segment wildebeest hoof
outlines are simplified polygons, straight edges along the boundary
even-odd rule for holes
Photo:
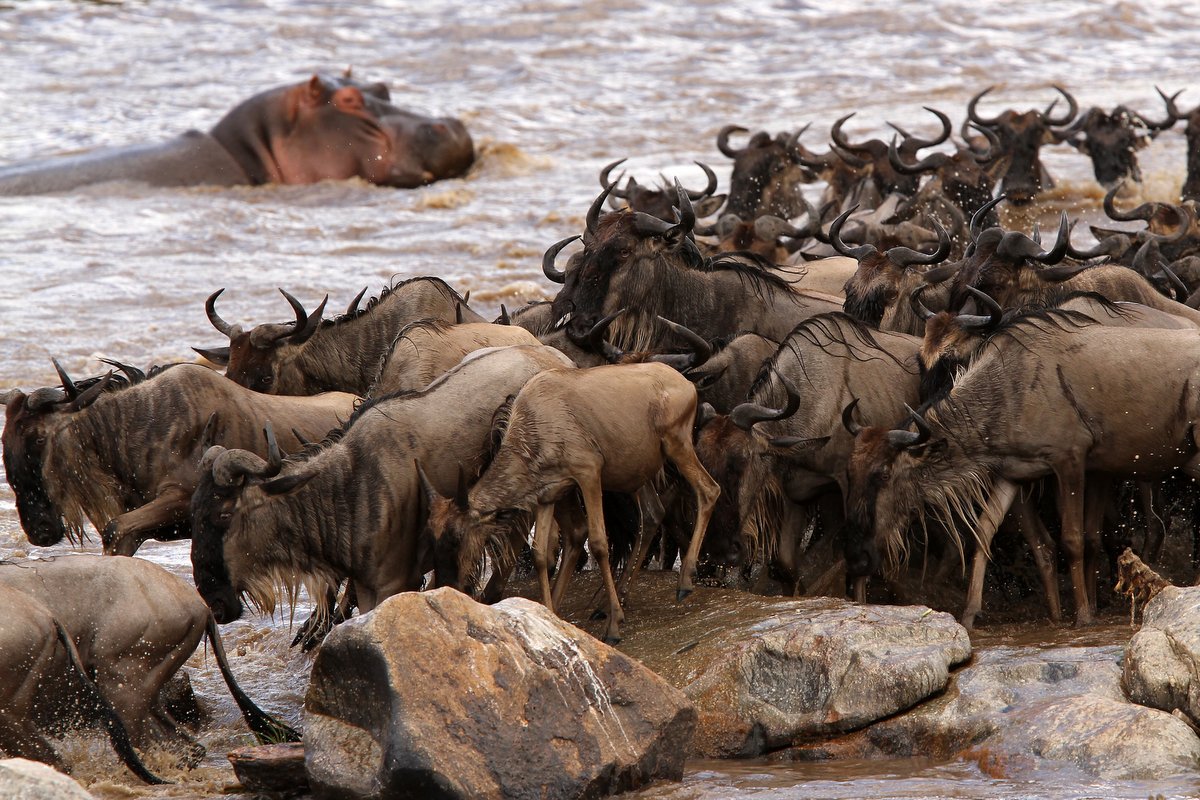
[[[681,603],[692,593],[693,589],[684,589],[682,588],[677,590],[677,595],[676,597],[677,603]]]
[[[597,609],[590,615],[589,620],[594,621],[600,620],[607,619],[607,613],[602,609]]]

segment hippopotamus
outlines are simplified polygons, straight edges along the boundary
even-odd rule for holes
[[[0,195],[22,195],[64,191],[91,184],[117,180],[142,182],[157,186],[306,184],[328,179],[361,178],[377,185],[410,188],[465,174],[475,158],[472,140],[462,123],[454,118],[431,118],[393,106],[385,84],[359,82],[347,74],[339,78],[316,74],[309,80],[261,92],[235,107],[207,133],[191,130],[165,143],[102,149],[78,155],[22,162],[0,167]]]

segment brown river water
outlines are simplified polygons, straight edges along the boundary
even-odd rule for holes
[[[540,272],[540,255],[550,243],[580,230],[603,164],[621,157],[643,183],[664,172],[700,186],[695,158],[711,164],[727,188],[729,161],[715,149],[715,132],[729,122],[774,132],[814,123],[805,142],[823,152],[830,124],[845,112],[859,112],[846,128],[851,139],[883,134],[888,119],[915,131],[933,130],[930,104],[961,120],[970,95],[994,82],[999,88],[980,105],[982,114],[1047,105],[1057,81],[1073,92],[1083,106],[1127,104],[1156,119],[1164,115],[1154,84],[1172,92],[1190,85],[1197,30],[1195,5],[1187,2],[952,2],[913,4],[819,0],[700,0],[686,4],[647,0],[578,4],[541,0],[326,3],[285,0],[183,4],[162,2],[96,3],[33,0],[0,4],[0,162],[167,138],[190,128],[209,129],[232,105],[262,89],[353,66],[358,77],[387,82],[397,105],[462,117],[475,138],[481,157],[467,177],[408,192],[349,182],[297,187],[167,189],[111,184],[54,196],[0,198],[0,388],[53,385],[52,356],[78,376],[100,372],[99,355],[139,364],[191,359],[191,347],[222,343],[203,315],[203,298],[223,286],[222,316],[245,323],[290,319],[280,286],[312,308],[328,292],[331,308],[341,308],[365,285],[375,293],[394,278],[437,274],[465,292],[485,315],[553,292]],[[1044,774],[1024,783],[994,781],[968,765],[902,762],[801,765],[752,762],[692,764],[682,785],[651,789],[642,796],[664,798],[904,797],[909,798],[1198,796],[1200,785],[1086,785]],[[200,733],[210,757],[190,774],[151,762],[180,785],[150,790],[135,784],[96,736],[70,737],[62,751],[98,798],[214,796],[233,778],[222,753],[247,740],[212,662],[200,652],[190,664],[197,691],[216,716]],[[290,650],[287,614],[273,620],[253,616],[224,630],[242,685],[267,708],[297,722],[309,660]],[[1059,181],[1045,208],[1095,220],[1101,195],[1085,158],[1063,145],[1044,149],[1044,164]],[[1162,135],[1142,155],[1146,198],[1171,199],[1183,181],[1185,144],[1178,128]],[[0,483],[0,558],[63,552],[29,547],[19,528],[11,492]],[[140,553],[190,579],[187,545],[149,543]],[[1200,101],[1200,87],[1179,101],[1188,109]]]

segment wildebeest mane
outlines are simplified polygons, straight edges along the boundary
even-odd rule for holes
[[[427,281],[438,287],[438,289],[456,301],[466,305],[465,301],[454,288],[440,278],[429,276],[418,276],[388,285],[379,294],[368,299],[365,304],[350,312],[327,318],[321,320],[320,327],[324,328],[345,323],[367,315],[386,302],[401,289],[411,284],[421,281]]]
[[[770,259],[750,251],[732,251],[705,259],[696,269],[703,272],[731,271],[742,278],[744,284],[748,282],[758,296],[763,296],[770,290],[794,291],[793,282],[787,280],[772,270],[776,265]],[[797,283],[808,271],[797,268]]]
[[[1006,316],[996,328],[990,332],[977,352],[982,354],[984,348],[997,345],[1007,339],[1011,339],[1024,349],[1031,350],[1031,345],[1056,332],[1067,332],[1073,329],[1081,329],[1098,323],[1094,318],[1078,311],[1055,308],[1029,308],[1011,316]]]

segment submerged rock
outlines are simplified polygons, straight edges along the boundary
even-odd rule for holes
[[[729,590],[701,587],[681,605],[673,601],[677,575],[653,572],[641,575],[632,589],[621,648],[679,687],[696,705],[700,718],[692,754],[701,757],[749,756],[791,745],[797,741],[847,732],[900,712],[945,689],[951,666],[964,662],[971,654],[968,632],[949,615],[920,606],[871,606],[830,598],[767,598]],[[588,596],[581,587],[576,596]]]
[[[43,763],[20,758],[0,759],[0,798],[7,800],[93,800],[93,796],[74,780]]]
[[[516,597],[485,607],[450,589],[395,595],[370,613],[341,624],[322,645],[314,663],[306,701],[306,769],[315,798],[575,798],[598,797],[635,788],[657,778],[680,779],[695,724],[695,711],[685,697],[642,665],[552,615],[541,605]]]
[[[1168,714],[1129,703],[1120,688],[1120,645],[1098,647],[1030,648],[993,647],[978,651],[972,664],[956,673],[946,693],[909,712],[834,741],[799,749],[790,755],[797,758],[857,758],[926,756],[938,759],[961,757],[978,761],[984,770],[997,777],[1015,777],[1047,766],[1076,768],[1082,775],[1114,780],[1155,779],[1192,772],[1200,766],[1200,740],[1186,723]]]
[[[1200,587],[1181,587],[1168,586],[1160,591],[1145,608],[1142,629],[1132,637],[1126,649],[1123,679],[1123,685],[1130,698],[1136,703],[1167,711],[1180,710],[1194,722],[1200,722]]]

